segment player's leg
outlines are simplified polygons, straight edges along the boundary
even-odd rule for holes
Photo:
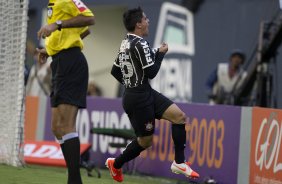
[[[124,164],[129,161],[134,159],[139,156],[141,152],[152,145],[153,136],[155,124],[153,106],[148,106],[148,107],[140,109],[136,109],[130,113],[128,115],[133,128],[137,137],[137,139],[135,139],[129,143],[123,152],[116,158],[108,158],[106,162],[106,165],[109,169],[114,180],[119,181],[119,182],[123,181],[122,171],[121,169]]]
[[[158,92],[154,90],[155,107],[156,117],[159,119],[165,119],[171,122],[172,122],[172,138],[174,143],[175,149],[175,160],[173,163],[171,168],[173,172],[176,172],[184,174],[187,176],[198,177],[198,174],[191,169],[186,163],[185,160],[185,156],[184,152],[186,144],[186,135],[185,126],[186,116],[184,112],[174,103],[163,95]],[[178,170],[175,170],[175,165]],[[182,170],[178,168],[180,168],[185,168]]]
[[[68,169],[68,184],[78,184],[82,183],[80,173],[80,143],[78,135],[76,131],[75,125],[77,112],[78,112],[78,108],[75,106],[67,104],[61,104],[56,108],[52,108],[52,130],[57,139],[62,140],[61,142],[61,146],[62,150]]]
[[[165,119],[171,122],[172,122],[172,137],[174,142],[175,148],[175,161],[178,163],[184,163],[185,159],[184,152],[186,140],[185,124],[186,116],[184,112],[174,103],[169,99],[160,93],[154,90],[152,90],[152,91],[154,98],[154,106],[156,114],[156,118],[159,119]]]
[[[172,138],[174,142],[175,148],[175,162],[178,163],[184,163],[185,159],[184,151],[186,144],[186,137],[185,124],[186,116],[184,112],[175,104],[172,104],[166,109],[162,116],[162,119],[165,119],[171,122],[172,122]]]
[[[147,148],[149,148],[152,144],[153,135],[148,135],[150,136],[137,137],[139,138],[135,139],[128,144],[126,148],[121,155],[119,155],[115,160],[114,168],[119,169],[126,163],[140,155],[141,152]]]
[[[184,112],[175,104],[171,104],[165,111],[162,116],[162,120],[163,119],[169,120],[172,124],[172,138],[174,142],[175,148],[175,161],[172,163],[171,168],[172,172],[176,173],[177,174],[183,174],[187,176],[187,177],[198,178],[199,174],[192,170],[188,164],[185,160],[185,155],[184,151],[186,146],[186,137],[185,124],[186,116]]]
[[[113,178],[115,180],[119,182],[123,182],[122,166],[126,163],[134,159],[139,156],[141,152],[152,145],[152,140],[153,136],[151,134],[150,136],[140,137],[137,138],[130,142],[122,153],[116,158],[108,158],[105,163],[108,168],[109,168],[111,175]]]
[[[199,174],[192,170],[188,164],[185,160],[185,156],[184,151],[186,144],[186,137],[185,124],[186,116],[184,112],[175,104],[173,103],[165,110],[162,116],[162,120],[163,119],[169,120],[172,124],[172,138],[174,142],[175,148],[175,161],[172,163],[171,168],[172,172],[177,173],[175,174],[180,174],[180,173],[185,175],[188,177],[198,178]]]

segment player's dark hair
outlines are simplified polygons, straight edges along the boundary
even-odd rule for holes
[[[136,24],[141,22],[142,20],[143,15],[143,11],[139,6],[138,8],[130,9],[126,11],[123,15],[123,21],[124,25],[127,30],[127,31],[131,32],[134,31],[135,27]]]

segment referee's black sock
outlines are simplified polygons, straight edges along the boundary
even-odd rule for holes
[[[80,143],[79,138],[77,133],[73,132],[65,135],[63,137],[64,144],[63,145],[63,152],[68,169],[68,184],[82,184],[82,182],[80,172]]]
[[[123,165],[123,164],[137,157],[145,149],[139,145],[137,139],[135,139],[130,143],[128,144],[126,148],[121,155],[120,155],[116,158],[113,166],[115,167],[113,168],[120,169]]]
[[[172,124],[172,138],[174,142],[175,148],[175,161],[177,164],[184,163],[185,159],[184,151],[186,144],[186,137],[185,124]]]

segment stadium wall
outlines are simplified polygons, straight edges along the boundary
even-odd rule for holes
[[[187,29],[194,32],[194,52],[185,53],[176,56],[177,60],[188,61],[181,64],[174,62],[170,56],[169,64],[163,67],[168,74],[163,80],[162,92],[171,97],[189,100],[203,103],[208,101],[207,98],[205,84],[208,76],[216,67],[219,62],[227,62],[231,50],[235,48],[240,48],[246,52],[248,59],[255,48],[258,41],[259,27],[261,21],[270,21],[274,15],[279,9],[279,0],[232,0],[224,1],[206,0],[201,5],[197,12],[192,12],[188,11],[192,15],[194,23]],[[112,62],[117,49],[111,48],[118,48],[117,40],[123,37],[125,30],[122,30],[121,12],[117,12],[112,16],[106,16],[106,14],[111,15],[111,7],[117,7],[121,10],[138,6],[142,6],[150,19],[150,36],[147,38],[153,47],[155,44],[155,38],[159,35],[157,30],[160,20],[161,9],[164,2],[169,2],[177,5],[181,5],[181,0],[168,1],[156,0],[121,0],[117,1],[113,0],[98,0],[94,1],[88,0],[83,0],[91,9],[99,11],[96,13],[97,24],[91,28],[94,37],[85,48],[91,50],[92,53],[102,53],[101,50],[109,50],[108,54],[97,58],[87,56],[89,62],[93,65],[91,74],[94,80],[100,81],[100,77],[104,79],[106,75],[97,76],[97,69],[99,74],[102,65],[105,72],[109,73],[109,69],[110,65],[104,65]],[[32,40],[37,46],[38,42],[36,34],[42,23],[42,12],[45,8],[47,1],[40,3],[36,0],[31,0],[29,5],[31,10],[29,22],[28,39]],[[112,34],[117,36],[116,40],[110,45],[111,49],[97,42],[103,35],[99,33],[107,33],[107,31],[99,31],[100,27],[105,27],[105,25],[111,26]],[[105,84],[101,84],[106,96],[111,97],[116,94],[117,86],[113,78],[105,78],[110,85]],[[275,82],[276,88],[274,92],[278,103],[278,108],[282,108],[282,97],[278,91],[282,91],[282,85],[278,85],[282,79],[281,72],[277,71],[275,78]],[[282,68],[281,55],[278,55],[276,59],[276,68]],[[102,16],[99,10],[104,10]],[[280,47],[278,54],[282,51]],[[171,66],[175,67],[169,70]]]
[[[280,148],[282,136],[282,110],[252,107],[218,106],[213,106],[202,104],[193,104],[177,103],[188,116],[186,128],[187,132],[187,147],[186,151],[187,159],[200,174],[202,180],[207,177],[212,177],[220,183],[229,184],[261,184],[267,182],[271,184],[282,182],[282,153]],[[110,143],[123,143],[122,139],[103,135],[91,134],[90,131],[92,127],[127,129],[131,128],[130,123],[122,108],[120,99],[115,99],[97,98],[89,97],[87,101],[89,105],[87,109],[80,110],[77,120],[77,128],[79,132],[81,143],[89,143],[92,145],[91,150],[91,160],[100,166],[104,166],[104,162],[107,157],[116,157],[124,148],[114,148],[109,146]],[[174,155],[169,122],[162,120],[156,122],[156,129],[153,141],[153,145],[148,151],[144,151],[135,161],[128,164],[126,168],[134,172],[183,180],[186,178],[184,177],[172,174],[169,168]],[[26,138],[37,140],[54,141],[50,126],[50,106],[48,98],[27,97],[26,126]],[[38,111],[32,111],[40,107]]]

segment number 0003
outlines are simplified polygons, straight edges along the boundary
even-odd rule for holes
[[[199,166],[201,166],[206,163],[208,167],[211,167],[220,168],[222,164],[224,153],[223,141],[224,139],[224,122],[220,119],[217,123],[215,120],[211,120],[208,124],[206,119],[202,119],[200,122],[196,119],[193,119],[190,129],[189,141],[190,151],[191,149],[191,154],[189,158],[189,162],[193,164],[196,160]]]

